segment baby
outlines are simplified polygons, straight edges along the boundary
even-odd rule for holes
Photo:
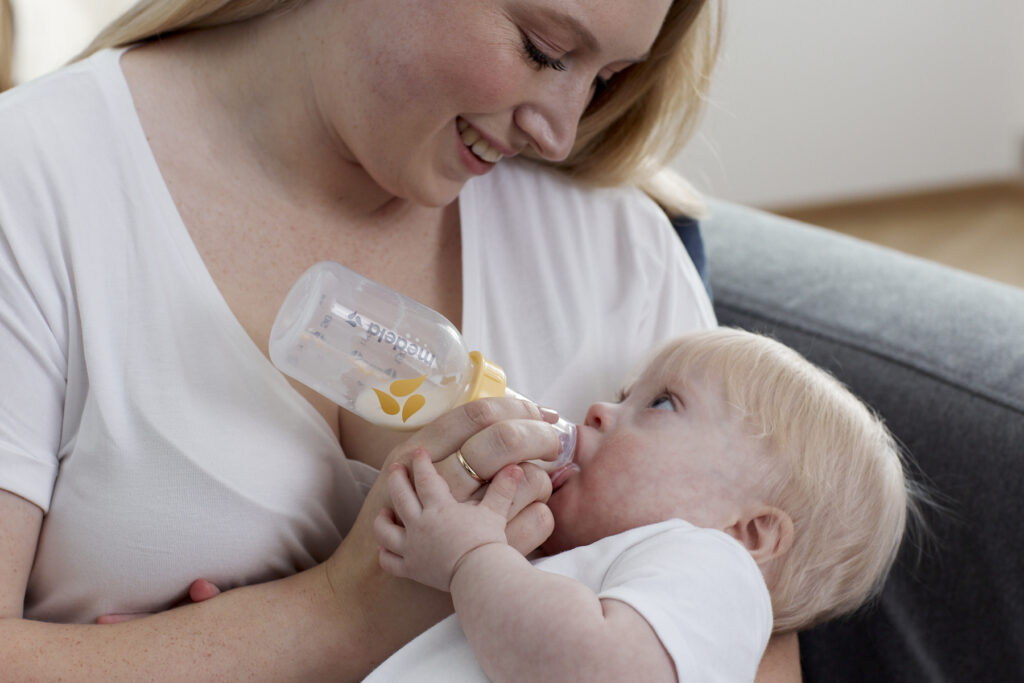
[[[678,338],[659,349],[615,404],[595,403],[580,426],[575,462],[552,474],[555,531],[542,547],[547,556],[532,563],[505,543],[505,517],[523,470],[511,465],[497,474],[479,502],[457,503],[423,451],[414,456],[411,468],[391,467],[388,483],[397,517],[383,513],[375,525],[384,570],[451,593],[456,612],[393,655],[368,680],[720,680],[752,680],[770,633],[801,629],[857,608],[878,591],[901,543],[911,499],[898,449],[883,424],[841,384],[790,349],[766,337],[737,330],[719,329]]]

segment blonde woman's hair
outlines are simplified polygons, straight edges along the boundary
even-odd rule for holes
[[[611,81],[608,91],[597,97],[581,119],[574,148],[567,160],[553,164],[583,182],[599,186],[636,185],[645,191],[669,213],[700,217],[705,214],[704,203],[698,193],[668,166],[692,137],[704,112],[711,75],[715,65],[721,42],[722,10],[717,0],[675,0],[670,7],[664,23],[647,59]]]
[[[97,36],[76,59],[82,59],[102,49],[126,46],[183,31],[219,26],[247,20],[266,14],[286,10],[303,3],[307,0],[138,0],[135,4],[101,31]]]
[[[9,0],[0,0],[0,93],[14,86],[13,73],[14,32],[13,19],[13,10]]]
[[[608,91],[594,100],[580,121],[576,142],[568,159],[552,165],[584,183],[600,186],[636,185],[653,197],[670,214],[704,215],[704,202],[692,187],[668,167],[687,142],[699,122],[720,43],[721,11],[717,0],[674,0],[646,61],[633,66],[612,81]],[[141,0],[107,27],[77,58],[82,58],[104,48],[125,46],[176,32],[223,25],[298,6],[307,0]]]
[[[764,444],[763,472],[758,472],[768,489],[766,502],[790,514],[794,525],[793,544],[780,563],[777,579],[771,588],[775,633],[802,629],[856,609],[878,594],[901,544],[909,515],[917,520],[917,491],[908,481],[898,446],[880,419],[836,379],[788,347],[765,336],[738,330],[722,328],[683,337],[662,348],[654,361],[666,377],[699,375],[720,385],[725,402],[735,409],[752,436]]]

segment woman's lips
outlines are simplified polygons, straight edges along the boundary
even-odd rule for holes
[[[455,143],[457,147],[457,151],[462,163],[467,170],[474,175],[484,175],[494,168],[496,164],[485,161],[477,156],[470,148],[465,145],[461,136],[457,128],[455,128]]]
[[[485,162],[495,164],[508,154],[497,147],[478,130],[463,118],[457,117],[456,122],[457,128],[464,145],[468,148],[480,159]]]

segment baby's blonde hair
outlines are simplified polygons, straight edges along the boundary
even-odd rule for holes
[[[608,92],[594,100],[580,121],[576,142],[568,159],[552,165],[586,184],[601,186],[636,185],[649,194],[671,214],[704,215],[704,202],[694,189],[670,169],[670,163],[688,142],[703,112],[708,86],[719,48],[721,32],[721,11],[717,0],[673,0],[647,61],[633,66],[612,81]],[[125,46],[178,32],[233,23],[298,6],[307,0],[141,0],[104,29],[77,58],[82,58],[104,48]]]
[[[720,385],[725,402],[739,413],[753,437],[762,440],[768,455],[764,460],[765,503],[776,506],[791,516],[794,526],[793,544],[782,560],[771,591],[776,633],[802,629],[858,608],[879,592],[902,541],[909,511],[914,512],[914,498],[896,442],[879,418],[835,378],[785,345],[767,337],[740,330],[721,328],[682,337],[659,349],[653,361],[666,377],[700,376]]]

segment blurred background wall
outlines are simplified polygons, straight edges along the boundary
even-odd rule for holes
[[[727,1],[724,49],[713,83],[710,106],[700,134],[675,165],[701,189],[718,197],[765,207],[789,207],[987,181],[1019,174],[1024,166],[1024,0],[899,0],[895,2],[836,2],[828,0],[788,0],[773,2]],[[13,0],[17,31],[14,67],[15,82],[22,82],[60,65],[85,46],[102,25],[132,4],[132,0]]]
[[[87,45],[102,26],[133,4],[135,0],[11,0],[15,18],[14,71],[15,82],[24,82],[60,66],[66,62]]]
[[[815,204],[989,181],[1020,174],[1024,165],[1024,0],[901,0],[885,2],[836,2],[828,0],[787,0],[776,2],[740,1],[726,4],[724,51],[712,85],[710,108],[700,134],[675,165],[701,189],[719,197],[765,207]]]

